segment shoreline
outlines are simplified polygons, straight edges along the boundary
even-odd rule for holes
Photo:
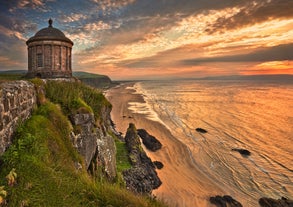
[[[215,206],[209,202],[209,197],[221,194],[225,194],[223,190],[208,178],[194,165],[192,157],[187,147],[172,135],[169,129],[161,123],[149,119],[143,114],[135,113],[129,109],[129,102],[145,103],[142,95],[138,94],[134,94],[135,90],[127,89],[127,87],[132,87],[136,82],[124,83],[117,87],[109,89],[106,93],[106,97],[113,106],[111,114],[111,118],[115,124],[116,130],[124,135],[128,127],[129,123],[134,123],[137,129],[142,128],[155,137],[163,144],[163,148],[155,152],[152,152],[145,149],[148,156],[154,161],[161,161],[164,165],[163,169],[157,171],[158,175],[162,181],[163,184],[157,189],[153,191],[153,195],[167,204],[171,207],[180,206],[190,207],[193,206],[210,207]]]

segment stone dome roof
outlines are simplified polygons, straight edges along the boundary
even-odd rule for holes
[[[72,44],[73,46],[73,42],[70,39],[65,36],[63,32],[58,29],[53,27],[52,24],[53,22],[50,18],[48,22],[49,24],[49,26],[40,30],[32,37],[25,43],[28,44],[31,42],[42,40],[57,40],[67,42]]]

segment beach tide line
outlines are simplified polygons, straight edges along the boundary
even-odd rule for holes
[[[148,119],[153,121],[158,122],[164,125],[165,125],[162,120],[161,120],[156,112],[152,110],[150,106],[145,102],[144,103],[138,102],[128,102],[128,109],[133,113],[142,114]]]

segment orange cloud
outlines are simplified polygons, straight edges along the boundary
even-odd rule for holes
[[[293,61],[269,61],[271,62],[266,62],[260,63],[249,68],[246,69],[248,70],[243,71],[242,74],[247,75],[266,74],[293,74]]]
[[[1,34],[2,34],[9,37],[15,37],[19,39],[19,40],[26,41],[26,39],[23,35],[23,34],[17,31],[12,30],[2,26],[1,24],[0,26],[0,30]]]
[[[114,8],[126,6],[126,5],[131,4],[135,2],[135,0],[91,0],[94,2],[99,4],[102,10],[106,10],[110,8]]]

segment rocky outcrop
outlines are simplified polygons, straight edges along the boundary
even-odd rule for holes
[[[97,135],[94,130],[95,126],[95,122],[94,115],[90,113],[86,113],[82,114],[75,114],[70,116],[70,119],[75,129],[74,132],[71,133],[71,137],[73,145],[77,148],[78,152],[84,157],[85,161],[86,168],[88,168],[96,152],[97,140],[98,139]]]
[[[85,161],[86,168],[88,169],[91,164],[95,167],[102,168],[104,173],[106,174],[109,179],[113,179],[116,175],[116,151],[115,144],[113,138],[108,135],[104,125],[96,126],[96,122],[93,113],[84,113],[82,114],[73,114],[70,118],[75,130],[71,133],[71,137],[73,144],[77,149],[80,154],[84,157]]]
[[[230,196],[226,195],[222,196],[224,197],[220,196],[210,197],[210,202],[218,207],[242,207],[242,204],[237,201]]]
[[[0,89],[0,156],[5,151],[12,141],[12,136],[18,125],[23,121],[30,117],[32,110],[36,106],[37,102],[36,92],[35,88],[33,84],[27,81],[21,81],[6,82],[1,84]]]
[[[158,188],[162,183],[157,174],[155,170],[155,167],[150,158],[147,156],[142,147],[134,124],[130,123],[125,138],[126,146],[128,150],[129,154],[129,158],[133,168],[124,171],[123,176],[126,183],[126,187],[131,190],[138,193],[145,194],[151,194],[152,190]]]
[[[293,200],[288,199],[283,197],[280,199],[276,199],[268,198],[262,197],[264,198],[259,199],[259,203],[261,207],[293,207]]]
[[[153,136],[148,133],[145,129],[138,129],[137,132],[140,137],[141,138],[143,143],[146,147],[148,149],[154,152],[155,151],[156,151],[160,149],[161,149],[162,145],[159,140],[158,140]]]
[[[96,153],[96,162],[99,168],[99,165],[102,166],[104,172],[110,180],[113,180],[116,176],[116,148],[115,143],[113,137],[109,136],[105,131],[106,130],[97,130],[98,135]]]

